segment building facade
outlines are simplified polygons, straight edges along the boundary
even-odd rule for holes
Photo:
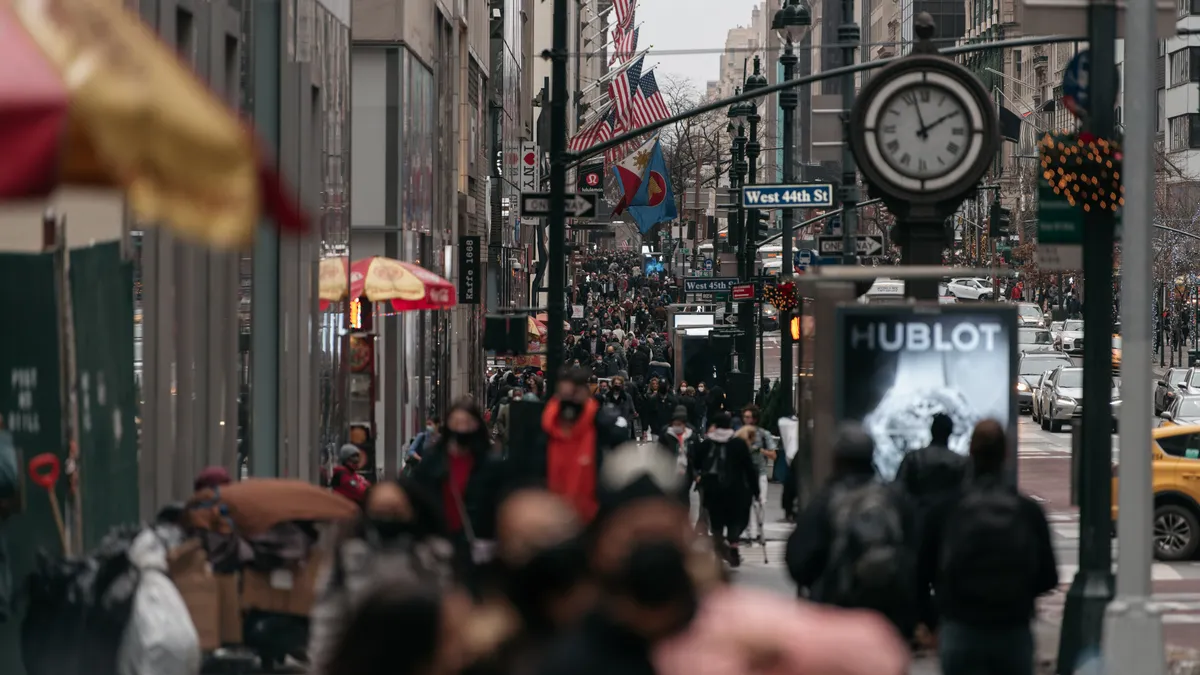
[[[523,17],[518,0],[491,3],[436,0],[394,3],[354,0],[353,91],[353,183],[351,259],[377,255],[416,263],[460,285],[460,258],[466,247],[489,246],[493,234],[504,235],[502,197],[515,203],[514,188],[503,183],[514,173],[506,166],[519,146],[522,49],[520,39]],[[405,443],[423,426],[426,417],[443,414],[457,397],[483,394],[482,332],[484,303],[463,303],[450,310],[394,313],[377,306],[371,334],[375,358],[369,408],[360,408],[353,423],[369,424],[374,433],[376,455],[388,475],[398,470]],[[496,291],[500,281],[489,274],[483,284],[485,296]],[[504,49],[496,53],[495,30],[504,34]],[[507,65],[496,70],[497,59]]]
[[[180,242],[165,230],[132,228],[130,250],[134,259],[140,341],[141,429],[140,478],[142,515],[149,517],[159,505],[189,496],[195,474],[205,466],[218,465],[259,475],[318,480],[321,453],[344,440],[345,422],[339,415],[343,399],[338,383],[341,355],[333,319],[318,309],[316,268],[321,257],[348,245],[349,5],[338,0],[203,3],[192,0],[141,0],[140,14],[218,93],[255,120],[256,129],[314,225],[308,235],[280,237],[269,223],[261,225],[253,251],[242,254],[213,252]]]

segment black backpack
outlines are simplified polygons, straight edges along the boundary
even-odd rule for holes
[[[706,487],[710,487],[722,489],[729,487],[732,481],[728,467],[728,451],[727,444],[710,441],[710,446],[704,460],[704,466],[702,474],[702,479]]]
[[[1033,534],[1022,516],[1022,499],[1013,488],[998,486],[971,487],[950,515],[942,536],[943,545],[939,567],[939,583],[957,602],[988,606],[1006,605],[1030,597],[1037,562]]]
[[[896,497],[889,486],[873,481],[860,486],[837,492],[831,501],[832,525],[834,537],[829,564],[815,591],[816,599],[823,603],[846,607],[883,607],[904,594],[909,583],[909,565],[901,513]]]

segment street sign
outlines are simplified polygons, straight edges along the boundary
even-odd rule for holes
[[[703,264],[703,269],[707,270],[711,270],[713,267],[713,262],[712,258],[705,258]]]
[[[520,187],[523,192],[531,192],[537,190],[540,182],[539,167],[539,155],[538,146],[533,142],[527,141],[522,143],[521,154],[519,159],[520,171]]]
[[[802,249],[795,252],[794,259],[794,266],[799,269],[806,269],[810,264],[811,266],[814,256],[814,252],[808,249]]]
[[[755,300],[755,284],[752,283],[734,285],[731,290],[732,300],[737,301]]]
[[[684,280],[684,287],[685,293],[720,293],[729,292],[738,282],[737,278],[727,278],[723,277],[717,278],[699,278],[689,277]]]
[[[855,239],[857,255],[870,257],[879,255],[883,250],[883,240],[881,235],[856,235]],[[834,255],[843,253],[843,241],[841,236],[819,236],[818,241],[819,254],[824,255]]]
[[[598,208],[599,193],[590,193],[588,194],[566,194],[566,216],[577,218],[593,217]],[[550,213],[550,194],[541,192],[522,192],[520,198],[520,216],[525,217],[548,217]]]
[[[1045,182],[1039,181],[1038,202],[1038,229],[1036,255],[1036,262],[1039,268],[1046,271],[1069,271],[1082,269],[1082,241],[1084,229],[1082,210],[1070,204],[1064,195],[1059,195]]]
[[[802,184],[798,185],[764,185],[746,186],[742,188],[742,203],[747,208],[829,207],[833,205],[833,193],[831,184]]]

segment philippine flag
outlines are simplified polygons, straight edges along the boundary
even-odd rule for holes
[[[624,159],[613,165],[612,169],[618,180],[622,192],[622,196],[620,201],[613,211],[614,215],[619,215],[633,198],[640,188],[643,176],[658,138],[653,137]]]

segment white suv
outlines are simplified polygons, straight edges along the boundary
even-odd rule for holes
[[[977,300],[984,301],[994,299],[994,292],[990,280],[979,278],[957,278],[950,281],[947,285],[947,293],[958,299]]]

